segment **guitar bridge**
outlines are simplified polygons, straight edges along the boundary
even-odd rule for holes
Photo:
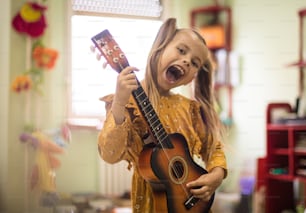
[[[191,196],[187,201],[186,200],[184,204],[186,209],[189,210],[190,209],[195,205],[198,200],[199,202],[199,198],[197,198],[193,196]]]

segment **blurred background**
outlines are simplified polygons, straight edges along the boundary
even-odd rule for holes
[[[108,28],[129,58],[130,64],[144,70],[148,51],[158,29],[165,19],[175,16],[179,27],[194,27],[199,30],[207,41],[216,62],[215,90],[218,101],[218,112],[228,131],[224,144],[228,163],[228,176],[218,190],[213,207],[214,212],[303,212],[305,199],[304,192],[304,161],[303,139],[306,134],[304,81],[305,53],[306,49],[304,20],[306,4],[303,0],[281,1],[273,0],[269,1],[233,0],[216,1],[206,0],[172,0],[116,1],[98,0],[40,1],[2,0],[0,11],[0,88],[0,212],[9,213],[64,212],[68,209],[75,212],[129,212],[129,195],[131,175],[125,162],[109,166],[98,157],[97,138],[99,130],[103,126],[104,104],[98,99],[114,91],[116,73],[109,67],[102,69],[103,59],[99,62],[91,48],[91,37]],[[191,95],[191,84],[175,91],[187,96]],[[302,151],[294,152],[298,142]],[[284,186],[284,194],[278,191]],[[274,208],[276,203],[284,203]],[[143,72],[137,77],[142,78]]]

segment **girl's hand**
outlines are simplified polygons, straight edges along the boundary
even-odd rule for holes
[[[128,101],[132,91],[138,88],[138,86],[135,74],[134,75],[133,71],[137,71],[139,70],[135,67],[129,67],[131,66],[127,67],[120,72],[117,78],[116,92],[114,98],[114,103],[117,104],[124,106]]]
[[[135,67],[127,67],[121,71],[117,78],[117,81],[116,90],[111,110],[113,113],[114,118],[117,125],[118,124],[119,125],[123,123],[125,119],[125,105],[127,104],[132,91],[138,88],[138,85],[136,77],[133,71],[137,71],[139,70]]]
[[[224,172],[223,168],[217,167],[216,167],[209,173],[201,175],[198,179],[195,180],[188,183],[187,182],[187,187],[194,196],[198,198],[202,199],[205,201],[209,201],[211,197],[216,190],[221,184],[224,177]]]

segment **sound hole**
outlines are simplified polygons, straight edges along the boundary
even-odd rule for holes
[[[180,161],[175,161],[173,164],[172,169],[172,173],[173,177],[175,177],[177,179],[183,178],[182,177],[184,173],[184,166],[182,162]]]
[[[183,157],[179,156],[175,156],[170,160],[168,168],[168,173],[172,182],[177,184],[181,184],[185,182],[188,175],[188,167],[187,163]]]

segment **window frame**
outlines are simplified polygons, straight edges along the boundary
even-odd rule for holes
[[[67,77],[67,97],[68,95],[67,102],[68,100],[67,107],[67,124],[73,128],[91,129],[98,130],[102,128],[104,120],[106,115],[101,115],[101,117],[93,116],[87,115],[89,116],[83,115],[82,116],[74,114],[72,107],[73,107],[72,92],[72,78],[73,74],[72,59],[72,54],[69,54],[68,53],[67,62],[67,68],[68,72]],[[72,36],[72,22],[71,20],[74,15],[99,17],[114,18],[120,17],[121,18],[136,19],[134,20],[141,19],[156,21],[160,21],[162,23],[162,17],[149,17],[135,16],[119,14],[100,13],[80,11],[73,11],[70,3],[69,5],[70,9],[68,13],[67,22],[68,22],[67,33],[68,36],[67,49],[72,53],[72,44],[71,40]],[[102,62],[101,64],[101,70],[102,68]]]

